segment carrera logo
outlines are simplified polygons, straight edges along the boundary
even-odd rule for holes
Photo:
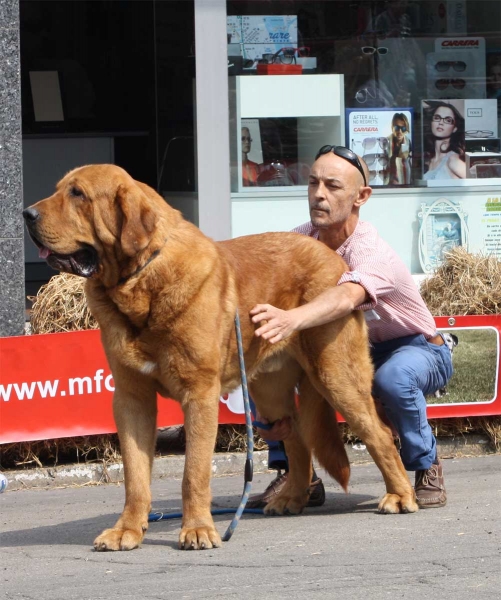
[[[478,47],[479,45],[479,40],[446,40],[442,42],[442,47]]]

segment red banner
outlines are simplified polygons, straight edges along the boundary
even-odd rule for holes
[[[112,412],[112,398],[114,382],[101,345],[99,330],[66,333],[0,338],[0,443],[28,441],[116,432]],[[497,354],[492,397],[479,401],[452,404],[440,403],[429,406],[429,417],[501,415],[501,394],[499,378],[499,342],[501,327],[501,316],[455,317],[452,327],[447,317],[436,318],[437,327],[449,331],[467,329],[490,331],[494,337]],[[240,390],[221,400],[219,423],[245,423]],[[163,427],[183,424],[183,416],[179,403],[159,397],[158,427]]]

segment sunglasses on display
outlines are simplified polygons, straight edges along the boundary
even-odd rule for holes
[[[294,48],[293,50],[297,53],[298,57],[309,57],[310,55],[310,47],[302,47],[298,48]]]
[[[373,148],[378,144],[383,151],[386,151],[389,145],[389,142],[387,138],[383,137],[376,138],[375,136],[370,138],[366,138],[362,141],[362,145],[365,150],[369,150]]]
[[[435,69],[440,72],[444,72],[448,70],[452,67],[455,71],[460,72],[465,71],[467,66],[465,62],[461,61],[440,61],[435,65]]]
[[[284,47],[279,50],[274,54],[263,54],[263,59],[259,62],[264,62],[268,64],[280,63],[283,64],[292,64],[296,62],[296,52],[299,57],[308,57],[310,52],[310,47],[302,47],[298,48],[290,47]]]
[[[448,125],[452,125],[455,124],[455,120],[451,117],[447,116],[443,117],[437,114],[435,114],[432,118],[433,123],[434,122],[443,122]]]
[[[435,85],[437,89],[441,90],[446,89],[450,84],[454,88],[460,90],[464,89],[466,85],[466,81],[463,79],[440,79],[436,81]]]
[[[493,131],[487,130],[469,130],[465,132],[466,137],[484,138],[488,138],[493,137],[494,133]]]
[[[399,132],[403,132],[403,133],[407,132],[407,127],[405,126],[394,125],[393,128],[394,129]]]
[[[362,47],[362,53],[366,55],[371,55],[375,54],[384,55],[388,53],[389,52],[388,48],[384,47],[380,47],[364,46],[366,47]]]
[[[368,154],[363,157],[366,163],[369,168],[374,167],[381,169],[384,169],[388,164],[388,159],[385,155],[377,154]]]
[[[321,147],[315,158],[316,161],[320,156],[327,154],[331,152],[349,162],[353,166],[360,172],[362,176],[364,181],[364,185],[367,186],[367,182],[365,174],[363,168],[357,155],[353,151],[348,148],[341,146],[330,145],[326,145]]]
[[[295,48],[282,48],[272,56],[272,63],[291,64],[296,63]]]
[[[367,88],[363,88],[365,89],[361,89],[356,92],[355,97],[356,101],[362,104],[364,104],[367,100],[369,98],[373,100],[377,100],[377,94],[373,91]]]

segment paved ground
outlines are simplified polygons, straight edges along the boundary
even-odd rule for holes
[[[0,495],[0,599],[75,600],[180,598],[277,598],[281,599],[328,598],[375,600],[386,598],[460,600],[500,598],[501,583],[501,509],[501,455],[444,460],[449,502],[445,508],[423,511],[413,515],[381,516],[374,512],[384,489],[382,479],[374,464],[354,465],[349,495],[344,495],[331,479],[326,480],[327,500],[323,508],[307,509],[302,516],[275,518],[245,514],[230,542],[215,550],[184,552],[177,550],[178,520],[152,523],[141,550],[120,553],[93,553],[91,546],[96,533],[113,523],[123,503],[124,486],[114,484],[43,490],[11,491]],[[153,482],[154,509],[180,511],[180,480],[160,479]],[[214,503],[219,506],[237,506],[242,487],[242,476],[226,476],[213,479]],[[259,492],[272,475],[255,475],[254,490]],[[231,516],[217,516],[218,530],[223,534]]]

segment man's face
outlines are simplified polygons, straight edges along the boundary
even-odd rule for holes
[[[252,142],[249,129],[246,127],[242,127],[241,131],[242,151],[242,152],[246,154],[250,153],[251,147],[251,142]]]
[[[404,128],[406,131],[406,126],[405,122],[401,119],[396,119],[393,126],[393,134],[396,139],[401,143],[404,139]]]
[[[319,157],[313,165],[309,176],[308,193],[310,216],[313,226],[320,228],[326,228],[332,225],[341,225],[345,223],[352,213],[354,204],[358,198],[360,188],[364,186],[362,177],[358,170],[347,161],[330,152]]]

